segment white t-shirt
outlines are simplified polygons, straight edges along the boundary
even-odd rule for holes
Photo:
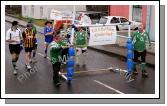
[[[6,33],[6,40],[14,40],[18,42],[11,42],[8,44],[20,44],[21,36],[21,30],[17,28],[16,31],[14,31],[10,28]]]

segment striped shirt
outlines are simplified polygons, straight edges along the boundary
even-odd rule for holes
[[[35,32],[34,34],[33,30],[30,30],[26,29],[22,34],[23,37],[24,47],[28,47],[29,48],[33,47],[35,43],[34,44],[35,38]]]

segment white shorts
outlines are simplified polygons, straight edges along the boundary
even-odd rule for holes
[[[85,48],[76,48],[76,55],[79,55],[87,53],[87,47],[83,47]]]

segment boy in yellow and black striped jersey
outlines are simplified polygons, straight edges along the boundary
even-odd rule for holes
[[[32,25],[33,26],[30,22],[29,24],[28,22],[27,27],[25,30],[25,32],[24,30],[22,34],[23,38],[23,41],[25,52],[26,65],[27,69],[31,69],[31,67],[29,63],[30,63],[31,59],[31,53],[33,49],[35,42],[34,44],[35,38],[35,34],[32,29]]]

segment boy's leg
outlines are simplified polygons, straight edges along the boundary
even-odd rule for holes
[[[146,70],[145,69],[146,64],[145,61],[146,54],[146,50],[144,50],[141,55],[141,65],[142,75],[144,76],[148,76],[148,74]]]
[[[82,64],[85,65],[86,63],[86,57],[87,47],[86,47],[82,49],[82,56],[81,61],[82,59]]]
[[[25,48],[25,53],[26,65],[27,69],[31,69],[30,62],[31,60],[30,55],[31,51],[30,53],[30,48]]]
[[[16,58],[16,54],[14,53],[10,55],[12,55],[12,63],[14,70],[16,67],[16,61],[17,63]]]
[[[138,59],[139,55],[137,51],[134,50],[134,54],[133,65],[133,69],[132,67],[133,71],[133,74],[138,74],[137,69],[136,71],[136,66]]]
[[[33,50],[32,62],[36,63],[37,62],[35,58],[37,49],[37,44],[35,44]]]
[[[81,52],[80,48],[76,48],[76,56],[75,60],[76,58],[75,62],[76,60],[76,65],[79,65],[80,61],[79,59],[81,59],[79,57],[81,53]]]
[[[45,52],[44,50],[45,54],[44,58],[48,57],[47,56],[47,52],[48,44],[49,43],[45,42]]]
[[[53,77],[54,83],[59,85],[60,81],[59,76],[60,67],[61,63],[59,62],[55,62],[57,63],[52,64],[53,68]]]

